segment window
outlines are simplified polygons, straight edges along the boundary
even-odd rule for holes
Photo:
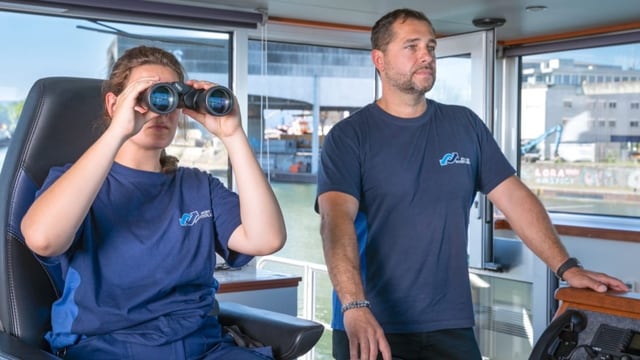
[[[264,43],[253,39],[249,44],[249,98],[248,135],[253,148],[266,174],[275,182],[315,183],[319,152],[325,135],[335,123],[348,116],[364,105],[373,101],[375,88],[375,74],[369,51],[278,42],[272,41]]]
[[[297,265],[303,262],[310,264],[324,264],[320,231],[320,218],[314,211],[317,165],[324,138],[335,123],[345,118],[358,109],[374,100],[375,88],[375,71],[370,58],[370,51],[353,49],[271,41],[249,40],[248,117],[247,133],[254,152],[268,178],[282,208],[287,228],[288,242],[276,255],[283,260],[270,262],[265,258],[263,268],[293,274],[302,275],[305,269]],[[319,272],[313,278],[316,283],[298,287],[300,293],[305,286],[313,289],[315,296],[310,306],[316,315],[315,320],[329,324],[331,319],[331,284],[326,273]],[[314,351],[317,356],[331,356],[331,332],[326,330]],[[304,294],[298,296],[300,313],[305,313]]]
[[[39,78],[50,76],[70,76],[104,78],[108,75],[110,66],[126,49],[142,44],[161,47],[175,54],[186,69],[188,77],[209,80],[228,86],[230,79],[230,37],[229,33],[196,31],[108,22],[98,23],[82,20],[4,12],[0,12],[0,37],[3,43],[3,54],[13,54],[0,57],[0,114],[0,165],[4,158],[11,134],[14,130],[26,96],[32,84]],[[219,177],[223,182],[227,182],[228,164],[226,151],[219,141],[194,121],[188,119],[179,127],[175,142],[168,148],[168,152],[179,157],[181,165],[199,167]],[[113,28],[127,32],[130,36],[113,34]],[[35,43],[39,46],[24,46]]]
[[[522,74],[521,89],[521,128],[520,135],[523,142],[547,134],[537,145],[540,160],[528,163],[521,157],[521,179],[538,194],[549,211],[556,212],[640,218],[640,209],[637,205],[640,200],[640,165],[637,160],[640,141],[640,130],[636,116],[631,115],[638,107],[637,99],[640,94],[640,83],[625,80],[640,77],[640,68],[634,58],[640,49],[640,43],[523,56],[521,62],[528,72]],[[535,81],[543,66],[555,59],[558,66],[548,70],[554,73],[569,72],[586,76],[589,81],[570,85],[566,82],[552,86]],[[559,126],[559,130],[554,137],[548,130]],[[530,109],[535,103],[538,109]]]

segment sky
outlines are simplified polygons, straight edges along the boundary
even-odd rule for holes
[[[23,99],[36,79],[47,76],[60,76],[105,77],[107,73],[106,50],[114,38],[114,35],[75,28],[79,25],[103,30],[107,29],[91,22],[83,20],[6,12],[0,11],[0,69],[0,101],[11,101]],[[156,28],[118,24],[119,29],[139,34],[149,34],[160,35],[165,34],[189,36],[210,37],[215,35],[208,33],[174,29],[164,30]]]
[[[92,77],[105,77],[107,72],[106,57],[105,51],[115,36],[77,28],[78,25],[107,30],[100,26],[84,20],[5,12],[0,11],[0,101],[13,101],[23,99],[34,81],[41,77],[58,75]],[[578,60],[599,63],[615,63],[625,68],[634,67],[640,70],[640,44],[631,45],[633,55],[629,57],[629,51],[617,51],[620,47],[597,49],[586,51],[575,51],[560,53],[564,56],[572,57]],[[200,37],[211,37],[212,33],[170,29],[165,29],[117,24],[118,29],[140,34],[151,33],[158,35],[167,34]],[[542,58],[548,55],[535,56]]]
[[[554,58],[562,58],[575,59],[581,62],[586,62],[596,64],[613,64],[621,66],[624,69],[633,69],[640,70],[640,44],[636,44],[634,45],[626,45],[612,46],[586,50],[577,50],[558,52],[554,53]],[[548,59],[549,55],[544,54],[540,55],[531,56],[531,58],[535,58]],[[630,52],[632,55],[628,56]]]
[[[0,12],[0,40],[3,56],[0,56],[0,100],[9,100],[13,97],[20,99],[25,97],[28,90],[35,79],[46,76],[73,74],[80,76],[103,76],[106,70],[105,57],[104,52],[113,36],[75,29],[76,24],[90,24],[86,21],[70,20],[64,20],[57,18],[38,16],[37,26],[33,21],[34,17],[15,13]],[[64,45],[65,51],[61,51]]]

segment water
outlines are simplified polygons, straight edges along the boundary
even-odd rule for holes
[[[319,264],[324,264],[324,258],[322,250],[322,242],[320,234],[320,216],[315,212],[314,207],[316,192],[316,184],[296,183],[273,183],[271,185],[283,211],[287,230],[287,243],[275,256]],[[315,289],[316,293],[315,320],[328,324],[331,318],[331,294],[332,288],[328,276],[319,275]],[[331,331],[325,331],[322,337],[314,349],[313,353],[314,359],[331,359]],[[264,268],[298,275],[302,275],[301,269],[284,265],[268,265]],[[299,285],[298,294],[299,314],[302,314],[303,287]]]
[[[316,184],[290,183],[271,183],[272,187],[281,206],[285,220],[287,230],[288,240],[285,247],[276,255],[289,258],[323,264],[324,260],[322,249],[321,239],[319,230],[320,226],[320,217],[314,210],[314,206],[316,191]]]

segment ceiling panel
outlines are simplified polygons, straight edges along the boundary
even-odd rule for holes
[[[225,7],[256,11],[260,9],[265,11],[272,17],[370,27],[381,15],[395,8],[408,7],[424,11],[434,24],[439,34],[448,35],[472,31],[476,29],[472,24],[473,19],[479,17],[502,17],[506,19],[506,24],[497,30],[498,40],[511,40],[551,34],[579,31],[620,24],[640,23],[640,0],[542,0],[538,1],[496,0],[397,0],[393,1],[385,0],[154,0],[160,2],[168,2],[211,7]],[[527,12],[525,7],[531,5],[546,5],[548,10],[540,12]]]

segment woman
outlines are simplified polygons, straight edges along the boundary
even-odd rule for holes
[[[241,126],[240,114],[236,104],[227,116],[214,116],[184,108],[162,115],[153,112],[139,100],[144,92],[155,83],[185,81],[184,70],[175,57],[162,49],[142,46],[126,51],[116,62],[104,87],[106,129],[96,142],[74,163],[52,169],[35,201],[22,220],[21,228],[27,245],[54,274],[61,273],[62,295],[52,306],[52,329],[46,336],[54,352],[73,359],[192,359],[267,359],[271,357],[255,351],[235,346],[230,338],[223,336],[217,318],[209,314],[214,308],[214,295],[218,285],[213,276],[216,251],[232,266],[243,266],[254,256],[271,254],[283,247],[286,237],[284,221],[278,203],[253,154]],[[197,169],[177,167],[177,160],[166,155],[164,149],[172,142],[181,114],[192,117],[223,142],[227,149],[237,183],[237,194],[230,191],[217,179]],[[185,83],[196,89],[209,89],[213,83],[189,80]]]

